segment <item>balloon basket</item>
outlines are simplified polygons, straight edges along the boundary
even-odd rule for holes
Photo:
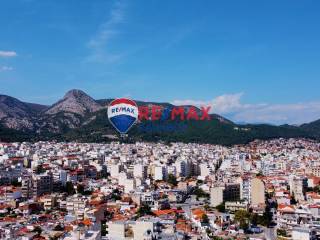
[[[121,139],[124,140],[128,138],[128,134],[121,133],[120,136]]]

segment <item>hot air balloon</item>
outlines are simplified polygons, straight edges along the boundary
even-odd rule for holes
[[[108,107],[108,118],[110,122],[113,126],[121,135],[125,135],[133,125],[134,125],[138,118],[138,108],[137,104],[133,101],[129,99],[123,98],[119,98],[121,99],[116,99],[111,102]]]

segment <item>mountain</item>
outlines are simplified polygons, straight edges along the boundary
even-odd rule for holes
[[[55,134],[62,134],[70,130],[81,126],[82,122],[85,121],[86,117],[92,113],[102,109],[102,105],[97,102],[83,91],[74,89],[67,92],[62,99],[55,103],[49,107],[39,116],[38,121],[38,127],[36,131],[39,135],[49,135],[53,133]]]
[[[138,106],[148,106],[151,108],[152,105],[162,106],[161,107],[166,110],[170,110],[177,106],[174,105],[169,103],[161,102],[150,102],[135,100]],[[233,123],[233,122],[217,114],[210,114],[211,119],[217,119],[221,122],[228,123]],[[98,102],[98,103],[104,106],[108,106],[109,104],[113,99],[101,99],[96,101]],[[190,107],[194,107],[195,106],[187,105],[180,105],[181,108],[182,106],[185,110],[186,113],[188,111]],[[201,110],[199,108],[195,107],[196,110],[198,114],[201,114]]]
[[[45,111],[45,114],[50,114],[50,115],[59,113],[60,112],[66,112],[75,113],[80,115],[83,116],[87,113],[95,112],[101,109],[103,107],[92,98],[81,90],[74,89],[69,91],[68,91],[63,98],[56,103],[54,104]]]
[[[314,138],[320,138],[320,119],[306,124],[303,124],[299,127],[303,129],[304,129],[304,130],[309,132]]]
[[[48,107],[44,105],[23,102],[15,98],[5,95],[0,95],[0,121],[4,126],[12,129],[21,130],[31,130],[35,128],[35,124],[38,114]]]
[[[0,141],[28,141],[49,140],[95,142],[100,142],[109,141],[118,137],[118,135],[107,119],[107,106],[113,99],[105,99],[95,100],[81,90],[71,90],[65,94],[62,99],[50,106],[36,104],[26,103],[14,98],[0,94]],[[266,139],[284,137],[284,138],[297,137],[320,139],[320,120],[300,126],[292,126],[288,125],[276,126],[265,124],[237,124],[217,114],[210,114],[211,121],[199,121],[193,120],[185,121],[175,120],[173,121],[169,118],[164,118],[158,121],[139,121],[130,131],[130,140],[159,141],[168,141],[197,142],[228,145],[246,143],[255,139]],[[165,112],[169,112],[175,106],[169,103],[163,103],[136,101],[139,106],[147,106],[158,105],[162,106]],[[193,106],[183,106],[186,110]],[[197,113],[202,111],[196,107]]]

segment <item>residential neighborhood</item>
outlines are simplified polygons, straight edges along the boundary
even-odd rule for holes
[[[21,240],[42,239],[88,239],[93,240],[192,239],[291,239],[295,240],[320,239],[320,143],[304,139],[274,139],[266,141],[257,140],[248,144],[229,147],[217,145],[203,144],[137,142],[132,144],[119,142],[99,143],[38,142],[34,143],[0,143],[0,239],[17,239]]]

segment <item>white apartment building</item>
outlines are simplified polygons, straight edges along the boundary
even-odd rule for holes
[[[167,173],[166,175],[167,170],[166,172],[166,167],[162,166],[155,166],[154,169],[154,180],[157,180],[155,181],[159,180],[162,181],[160,180],[165,180],[166,178]]]
[[[147,166],[146,166],[142,164],[136,164],[135,166],[134,164],[133,174],[135,178],[140,178],[144,179],[147,178]]]

